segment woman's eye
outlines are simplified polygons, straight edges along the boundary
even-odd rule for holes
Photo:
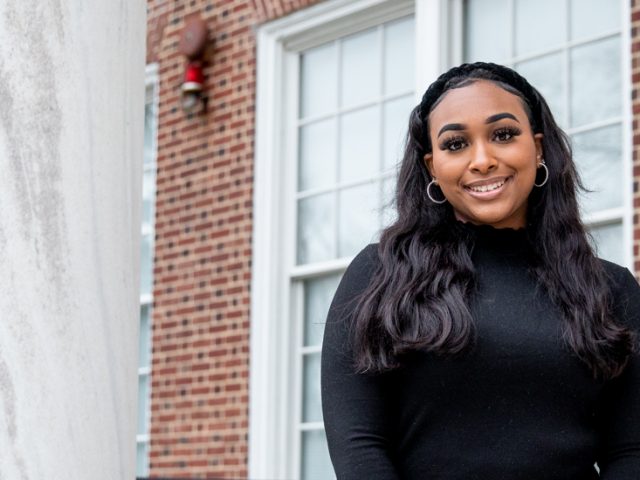
[[[509,128],[507,129],[501,129],[495,132],[494,137],[497,141],[504,142],[506,142],[510,140],[515,136],[516,136],[520,133],[519,131],[514,129]]]
[[[453,138],[444,142],[441,146],[441,150],[457,151],[461,149],[465,146],[465,142],[464,139],[460,138]]]

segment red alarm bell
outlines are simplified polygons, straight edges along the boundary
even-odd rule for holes
[[[185,111],[190,112],[194,110],[203,99],[202,94],[204,86],[203,61],[203,57],[207,41],[208,32],[206,24],[198,14],[193,14],[185,19],[185,25],[180,39],[179,48],[180,52],[187,57],[188,61],[186,67],[182,89],[182,106]]]

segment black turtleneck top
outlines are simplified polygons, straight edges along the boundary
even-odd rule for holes
[[[529,248],[525,230],[499,229],[486,225],[461,224],[478,235],[471,256],[476,272],[476,291],[469,303],[477,334],[473,349],[465,355],[445,358],[420,351],[406,358],[400,368],[383,374],[355,374],[349,336],[353,299],[365,289],[379,264],[377,244],[368,245],[353,260],[344,275],[329,309],[322,350],[322,405],[329,450],[338,480],[443,480],[584,480],[598,478],[609,480],[640,480],[640,357],[634,356],[621,376],[606,382],[595,381],[585,364],[575,357],[561,339],[561,314],[527,271]],[[616,319],[639,332],[640,328],[640,288],[629,270],[601,259],[611,283]],[[597,461],[601,474],[593,466]]]

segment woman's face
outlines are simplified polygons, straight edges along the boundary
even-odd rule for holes
[[[424,157],[427,168],[454,209],[457,219],[476,224],[488,224],[498,228],[520,228],[526,226],[527,199],[534,185],[537,166],[540,162],[542,133],[533,134],[525,109],[519,97],[486,80],[477,80],[467,86],[449,90],[430,114],[428,120],[432,151]]]

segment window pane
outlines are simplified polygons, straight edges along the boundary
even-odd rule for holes
[[[502,63],[511,56],[509,41],[509,30],[511,26],[511,19],[509,13],[508,0],[467,0],[465,12],[465,60],[470,61],[493,61]]]
[[[566,39],[566,0],[516,0],[514,4],[515,12],[515,37],[516,55],[520,56],[560,46]]]
[[[622,89],[621,78],[620,37],[602,40],[571,49],[571,125],[576,126],[607,119],[621,115],[621,93]]]
[[[147,476],[148,474],[148,442],[137,442],[137,461],[136,474],[138,477]]]
[[[303,395],[303,422],[318,422],[322,421],[321,399],[320,390],[320,353],[303,355],[304,390]]]
[[[298,263],[302,264],[334,258],[335,254],[334,210],[333,193],[310,197],[300,200],[298,204],[298,231],[297,254]]]
[[[300,62],[300,117],[314,116],[329,113],[336,110],[337,104],[337,84],[338,80],[337,67],[337,50],[336,45],[332,43],[308,50],[301,55]]]
[[[566,124],[565,115],[566,81],[563,74],[563,53],[548,55],[517,64],[516,69],[535,87],[540,91],[546,100],[557,122],[562,125]],[[554,71],[553,75],[548,74]]]
[[[342,73],[341,78],[342,96],[341,107],[348,107],[374,100],[381,95],[380,80],[382,75],[380,61],[381,57],[379,35],[377,29],[371,29],[364,32],[345,38],[342,44]]]
[[[382,213],[382,229],[394,222],[397,217],[397,211],[394,203],[395,199],[395,192],[397,180],[395,176],[384,180],[383,183]]]
[[[142,187],[143,202],[142,221],[143,225],[153,225],[154,223],[155,188],[155,173],[152,169],[144,172],[143,177],[143,189]]]
[[[322,341],[325,323],[331,301],[341,278],[341,274],[311,279],[305,282],[304,305],[304,346],[319,346]]]
[[[371,177],[380,172],[380,146],[379,135],[380,129],[379,106],[375,106],[356,111],[343,116],[340,123],[340,182],[346,182]]]
[[[156,120],[155,109],[151,98],[151,101],[145,105],[144,132],[144,165],[152,164],[155,160],[155,126]],[[148,93],[153,90],[148,89]]]
[[[408,128],[410,113],[414,106],[415,101],[412,94],[384,104],[383,114],[384,132],[384,169],[395,169],[402,157],[402,152],[405,138]]]
[[[586,186],[595,192],[583,194],[581,204],[585,213],[591,213],[608,208],[619,207],[623,205],[622,188],[622,132],[619,124],[609,127],[574,135],[573,140],[575,159]]]
[[[355,255],[368,244],[373,242],[379,227],[379,207],[380,203],[378,182],[375,182],[356,187],[345,189],[339,192],[340,215],[339,220],[339,257]]]
[[[622,265],[625,261],[623,253],[623,241],[622,243],[623,233],[622,224],[618,223],[615,224],[595,227],[590,230],[596,243],[597,256],[616,263]]]
[[[148,434],[148,411],[149,389],[149,377],[146,373],[138,376],[139,383],[138,388],[138,409],[137,414],[138,418],[137,423],[138,427],[137,434]]]
[[[413,18],[408,18],[387,24],[385,28],[385,95],[401,93],[413,90],[414,86],[414,22]]]
[[[139,341],[139,367],[149,367],[150,365],[151,342],[150,309],[150,305],[141,305]]]
[[[335,478],[327,447],[326,436],[323,430],[314,430],[312,431],[306,431],[302,432],[302,449],[301,476],[302,480],[330,480]]]
[[[313,188],[329,187],[335,183],[336,135],[335,119],[330,119],[300,127],[299,146],[299,164],[298,187],[300,191]]]
[[[150,234],[142,236],[140,260],[141,264],[140,278],[141,288],[141,294],[152,294],[152,279],[153,257],[152,238]]]
[[[596,35],[614,30],[620,28],[620,0],[571,0],[571,38],[576,40]]]

